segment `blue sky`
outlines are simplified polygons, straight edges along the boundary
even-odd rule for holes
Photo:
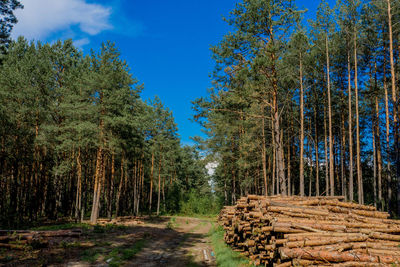
[[[133,74],[140,82],[144,83],[145,89],[142,94],[142,99],[148,99],[158,95],[166,106],[172,110],[176,121],[183,144],[191,144],[190,136],[201,135],[200,126],[190,120],[192,116],[191,101],[198,97],[207,96],[207,88],[211,87],[209,75],[212,71],[214,66],[209,49],[211,45],[216,45],[230,29],[222,19],[235,6],[236,0],[155,0],[151,1],[123,0],[21,0],[26,9],[17,11],[16,15],[20,22],[14,27],[13,38],[22,35],[29,39],[51,42],[60,39],[72,38],[77,46],[87,53],[92,48],[97,50],[102,42],[109,40],[115,42],[122,54],[122,58],[127,60]],[[315,11],[319,1],[296,0],[297,6],[309,9],[306,18],[315,17]],[[329,0],[332,5],[335,1]]]

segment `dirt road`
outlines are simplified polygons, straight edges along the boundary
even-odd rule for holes
[[[81,228],[83,232],[80,238],[63,238],[50,240],[48,246],[36,248],[29,246],[22,250],[14,250],[0,249],[0,266],[56,266],[79,267],[100,266],[104,267],[129,266],[151,267],[160,266],[182,267],[187,266],[216,266],[214,255],[208,235],[213,223],[209,220],[185,217],[166,217],[144,218],[125,218],[110,222],[105,220],[100,221],[100,225],[92,226],[86,224],[78,225],[70,225],[65,227]],[[58,230],[64,226],[56,226]]]
[[[212,225],[210,221],[195,218],[181,217],[173,217],[162,223],[145,223],[146,228],[152,232],[152,237],[148,246],[144,247],[127,266],[212,266],[216,266],[210,242],[208,238],[208,233]]]

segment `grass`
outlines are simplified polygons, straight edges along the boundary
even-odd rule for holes
[[[219,226],[217,227],[213,225],[213,226],[209,233],[214,250],[216,259],[217,265],[223,267],[235,267],[255,266],[250,264],[248,260],[237,252],[233,251],[230,247],[226,245],[223,238],[224,234],[224,230]]]
[[[79,228],[87,230],[92,228],[92,226],[88,224],[84,223],[66,223],[64,224],[48,225],[36,227],[35,227],[30,230],[42,231],[51,230],[51,231],[62,230],[72,229]]]
[[[104,248],[90,248],[92,249],[87,249],[81,252],[81,260],[94,264],[100,256],[106,252],[106,249]]]
[[[166,226],[167,229],[173,229],[179,227],[179,224],[176,222],[176,218],[175,217],[171,217]]]
[[[102,247],[98,247],[84,250],[81,254],[81,260],[94,264],[98,259],[102,256],[104,260],[108,263],[108,266],[113,267],[117,267],[123,264],[125,261],[133,259],[137,253],[141,251],[146,244],[146,240],[140,239],[131,246],[128,247],[124,246],[114,248],[111,250]]]
[[[146,243],[146,240],[142,239],[140,239],[131,246],[129,247],[118,247],[113,249],[105,258],[109,265],[110,266],[119,266],[124,262],[122,261],[131,260],[135,257],[136,254],[142,250]]]

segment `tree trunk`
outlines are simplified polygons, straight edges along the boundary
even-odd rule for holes
[[[357,39],[356,32],[354,32],[354,82],[355,86],[356,112],[356,142],[357,162],[356,160],[357,168],[357,172],[358,194],[358,200],[359,204],[364,204],[363,187],[362,173],[361,166],[361,159],[360,138],[359,116],[359,110],[358,89],[358,70],[357,49]]]
[[[101,184],[103,168],[103,151],[102,147],[99,147],[97,153],[96,167],[95,180],[94,190],[93,199],[92,211],[91,213],[90,222],[94,224],[97,223],[98,214],[99,208],[100,196],[102,184]]]
[[[111,220],[112,216],[113,192],[114,186],[115,168],[115,154],[113,151],[112,155],[111,164],[111,175],[110,184],[109,195],[109,199],[107,215],[108,219]]]
[[[346,153],[345,149],[346,145],[346,141],[345,122],[345,117],[343,112],[341,115],[341,137],[340,150],[341,155],[340,153],[341,177],[341,181],[342,185],[341,190],[341,195],[345,196],[346,201],[347,199],[347,194],[346,190],[347,188],[346,184],[345,163],[345,157]],[[344,92],[342,97],[343,101],[344,104],[345,102]]]
[[[153,183],[154,167],[154,152],[152,152],[151,165],[150,182],[149,199],[149,212],[151,215],[152,207],[152,199]]]
[[[315,140],[314,144],[315,148],[315,153],[316,171],[316,177],[315,188],[316,196],[318,196],[320,195],[319,176],[319,143],[318,128],[317,111],[318,110],[314,109],[314,118],[315,124],[314,122],[315,128]]]
[[[80,222],[80,217],[82,198],[82,173],[81,154],[81,149],[79,146],[78,151],[78,153],[76,158],[77,166],[77,187],[75,204],[76,208],[75,209],[75,220],[76,222]]]
[[[386,136],[386,143],[387,165],[387,174],[386,178],[387,196],[387,200],[386,202],[387,208],[389,211],[389,202],[390,202],[392,198],[391,177],[391,170],[390,153],[391,155],[390,148],[390,122],[389,103],[388,90],[387,86],[386,73],[386,46],[384,46],[383,67],[383,83],[385,98],[385,114]]]
[[[276,131],[272,130],[272,167],[272,195],[276,194],[274,193],[278,194],[278,192],[276,189],[276,155],[275,138],[275,132]],[[274,129],[273,122],[273,120],[271,120],[271,128]]]
[[[300,162],[300,168],[299,173],[300,171],[300,195],[302,196],[306,195],[304,193],[304,100],[303,83],[302,62],[302,54],[300,53],[299,67],[300,97],[300,154],[299,158]]]
[[[263,172],[264,190],[264,194],[267,195],[268,195],[268,188],[267,179],[266,160],[266,146],[265,127],[265,118],[263,117],[262,119],[262,164]],[[262,106],[262,117],[263,115],[264,117],[264,109]]]
[[[121,172],[117,195],[116,200],[116,211],[115,216],[118,217],[119,215],[120,200],[123,188],[124,178],[124,163],[125,165],[124,153],[122,153],[121,164],[121,168],[120,172]]]
[[[161,159],[162,161],[161,154],[161,148],[160,151],[160,156],[158,166],[158,188],[157,205],[157,216],[159,215],[160,203],[161,187]]]
[[[389,50],[390,54],[391,76],[392,95],[393,109],[393,113],[394,131],[393,129],[394,137],[395,159],[396,163],[397,183],[397,211],[400,215],[400,159],[399,134],[398,115],[399,117],[398,108],[397,98],[396,83],[395,70],[393,44],[392,22],[391,7],[391,1],[387,0],[388,23],[389,31]]]
[[[329,187],[330,182],[329,177],[329,168],[328,155],[327,130],[327,124],[326,119],[327,115],[326,108],[324,105],[324,143],[325,161],[325,186],[326,184],[325,193],[327,195],[329,195]]]
[[[382,158],[381,151],[380,130],[380,123],[379,105],[378,98],[379,97],[375,96],[375,106],[376,128],[375,133],[376,139],[375,137],[376,150],[377,168],[378,182],[377,187],[378,185],[378,203],[381,207],[379,208],[382,209],[383,202],[382,197]]]
[[[353,145],[352,124],[352,105],[351,84],[351,74],[350,57],[350,53],[348,53],[347,61],[348,71],[348,103],[349,117],[348,121],[349,133],[349,200],[352,202],[354,199],[354,190],[353,169]]]
[[[327,85],[328,107],[328,112],[329,134],[329,169],[330,191],[330,196],[334,196],[335,187],[334,184],[334,161],[333,144],[332,123],[331,99],[330,77],[330,61],[329,56],[328,37],[326,33],[325,43],[326,47],[326,53],[327,75]]]

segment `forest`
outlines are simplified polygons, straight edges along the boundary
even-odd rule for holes
[[[320,0],[314,17],[295,0],[238,0],[222,21],[229,29],[210,49],[213,67],[208,92],[191,101],[192,114],[186,114],[204,133],[191,137],[192,146],[182,138],[172,110],[157,96],[147,100],[142,96],[146,86],[134,74],[141,71],[130,66],[114,41],[104,41],[97,49],[84,50],[71,39],[48,42],[30,40],[23,36],[13,39],[11,33],[18,20],[14,12],[23,9],[24,1],[6,0],[0,3],[0,265],[11,266],[90,266],[216,266],[363,266],[389,266],[400,263],[400,160],[400,0],[337,0],[334,6],[326,0]]]
[[[181,146],[177,128],[172,112],[157,98],[145,102],[139,96],[144,87],[132,74],[131,69],[121,57],[114,43],[108,42],[102,44],[98,52],[93,51],[86,56],[69,40],[51,43],[31,42],[21,37],[15,41],[4,41],[0,72],[0,137],[1,141],[0,158],[0,224],[6,227],[22,225],[43,220],[54,220],[65,217],[73,218],[78,222],[89,216],[91,222],[96,223],[98,217],[108,217],[149,213],[175,213],[188,208],[187,200],[202,191],[204,198],[210,193],[204,161],[193,147]]]
[[[396,216],[400,214],[399,86],[400,18],[400,1],[382,0],[339,0],[332,7],[324,0],[319,3],[315,19],[305,21],[304,16],[306,11],[296,7],[294,1],[259,1],[245,0],[238,3],[225,20],[232,29],[212,51],[216,66],[212,76],[213,85],[207,97],[201,97],[192,102],[196,120],[202,125],[207,136],[201,143],[209,150],[208,157],[219,163],[214,178],[218,188],[217,193],[225,204],[235,203],[238,198],[251,193],[261,195],[343,196],[349,201],[373,205]]]
[[[232,29],[217,45],[211,48],[215,66],[208,95],[193,101],[194,119],[203,127],[206,138],[196,137],[197,146],[182,146],[172,112],[158,98],[143,100],[140,95],[144,87],[123,59],[114,43],[105,41],[98,50],[85,54],[70,40],[48,43],[28,41],[23,37],[11,41],[10,34],[17,19],[12,12],[23,6],[17,1],[8,1],[3,7],[0,78],[0,179],[0,221],[3,226],[21,225],[42,220],[69,217],[78,222],[88,217],[93,224],[100,217],[110,218],[122,215],[192,213],[216,212],[221,205],[234,204],[239,197],[250,194],[266,195],[343,196],[350,201],[374,205],[379,209],[399,215],[400,201],[399,65],[400,3],[388,0],[338,0],[333,8],[324,0],[320,2],[315,19],[305,21],[304,14],[308,11],[297,8],[294,1],[267,1],[245,0],[237,3],[235,8],[224,19]],[[209,177],[206,166],[207,162],[216,165],[215,175]]]

